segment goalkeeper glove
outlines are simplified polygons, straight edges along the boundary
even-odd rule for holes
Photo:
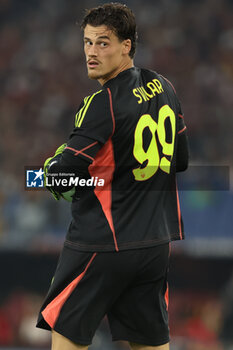
[[[44,176],[45,182],[46,184],[46,179],[48,172],[49,169],[52,164],[57,161],[56,158],[58,158],[59,155],[61,155],[65,148],[67,144],[65,143],[64,143],[57,149],[53,157],[50,157],[45,161],[44,166]],[[47,186],[47,187],[52,194],[53,196],[56,200],[60,200],[61,197],[68,201],[72,202],[72,196],[73,196],[75,192],[75,188],[73,188],[70,190],[66,192],[60,193],[56,191],[52,188],[49,186]]]

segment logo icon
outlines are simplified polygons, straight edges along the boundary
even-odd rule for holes
[[[26,187],[29,188],[39,188],[44,187],[44,175],[43,177],[44,172],[41,167],[39,170],[26,170]]]

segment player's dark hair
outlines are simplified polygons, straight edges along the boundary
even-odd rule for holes
[[[96,26],[105,25],[113,31],[120,41],[131,39],[131,49],[129,53],[129,57],[133,58],[135,54],[137,37],[135,16],[131,9],[125,5],[120,3],[107,3],[103,5],[93,8],[86,10],[86,14],[81,23],[81,28],[84,30],[87,24],[96,27]]]

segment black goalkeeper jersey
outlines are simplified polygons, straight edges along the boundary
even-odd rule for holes
[[[134,67],[122,72],[116,77],[105,83],[101,90],[85,98],[80,107],[75,119],[75,128],[64,152],[63,157],[72,155],[78,167],[80,159],[86,164],[90,178],[95,179],[95,185],[88,189],[77,187],[75,196],[72,203],[72,220],[66,238],[65,245],[84,251],[114,251],[154,246],[167,242],[184,238],[183,226],[176,183],[176,166],[179,138],[186,130],[180,105],[173,87],[170,82],[160,75],[152,71]],[[99,179],[103,179],[101,185]]]

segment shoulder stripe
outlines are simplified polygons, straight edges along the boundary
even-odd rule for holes
[[[77,127],[78,122],[86,105],[90,97],[91,96],[88,96],[84,98],[84,103],[83,107],[79,110],[75,117],[75,127]]]
[[[101,90],[99,91],[98,91],[92,95],[90,96],[89,97],[84,106],[82,107],[84,108],[80,114],[77,121],[76,126],[80,127],[82,123],[88,109],[94,97],[101,92],[103,91]]]

